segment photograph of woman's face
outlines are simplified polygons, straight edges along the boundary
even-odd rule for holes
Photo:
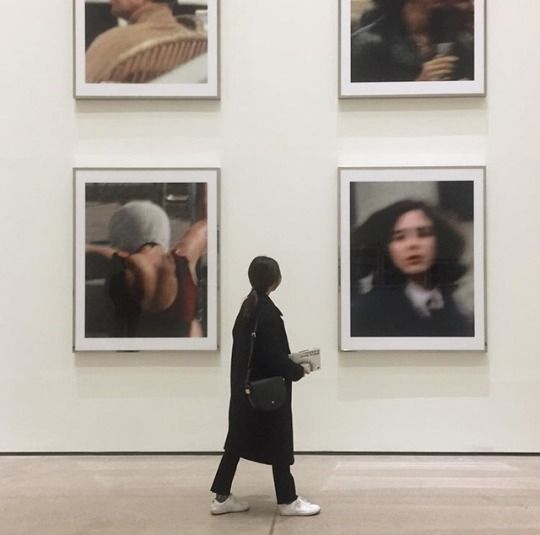
[[[483,306],[483,168],[447,167],[371,168],[344,168],[340,170],[340,225],[341,343],[344,350],[383,350],[483,349],[485,345]]]
[[[413,210],[404,213],[397,220],[393,227],[388,246],[389,254],[393,263],[407,278],[414,279],[425,276],[433,264],[437,253],[437,242],[434,230],[433,221],[427,216],[423,210]]]

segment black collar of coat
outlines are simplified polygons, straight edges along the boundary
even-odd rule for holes
[[[282,312],[279,309],[273,302],[269,296],[265,293],[259,293],[258,291],[258,296],[259,302],[262,307],[265,304],[269,305],[273,308],[278,312],[280,316],[283,316]]]

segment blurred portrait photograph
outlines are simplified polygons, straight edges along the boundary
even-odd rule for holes
[[[485,350],[484,310],[484,167],[435,168],[340,168],[340,318],[341,350]]]
[[[219,45],[218,40],[219,13],[219,0],[75,0],[75,98],[219,98],[218,70]]]
[[[217,280],[218,228],[217,215],[218,169],[75,169],[75,289],[74,296],[75,320],[74,351],[111,350],[217,350]]]
[[[379,96],[469,96],[485,94],[485,0],[340,0],[340,96],[344,98]]]

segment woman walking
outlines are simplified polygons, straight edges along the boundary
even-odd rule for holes
[[[307,516],[319,513],[320,507],[309,502],[296,494],[295,482],[289,467],[294,463],[292,410],[291,405],[292,382],[300,379],[310,371],[289,359],[290,350],[281,313],[268,296],[281,283],[281,275],[278,263],[272,258],[260,256],[251,261],[248,274],[252,289],[240,308],[233,330],[233,345],[231,367],[231,394],[229,412],[229,428],[222,458],[211,489],[216,495],[211,504],[211,514],[221,514],[249,510],[249,505],[237,499],[230,491],[239,458],[271,465],[279,512],[282,516]],[[255,328],[256,335],[251,366],[250,381],[281,375],[285,379],[286,401],[282,406],[271,412],[256,411],[251,405],[245,391],[251,334]]]

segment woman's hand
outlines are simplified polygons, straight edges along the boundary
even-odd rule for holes
[[[422,70],[416,80],[419,81],[435,81],[451,79],[453,73],[457,62],[459,58],[455,56],[436,56],[436,57],[423,63]]]
[[[302,363],[301,365],[304,369],[304,376],[309,375],[311,372],[311,367],[309,363]]]

